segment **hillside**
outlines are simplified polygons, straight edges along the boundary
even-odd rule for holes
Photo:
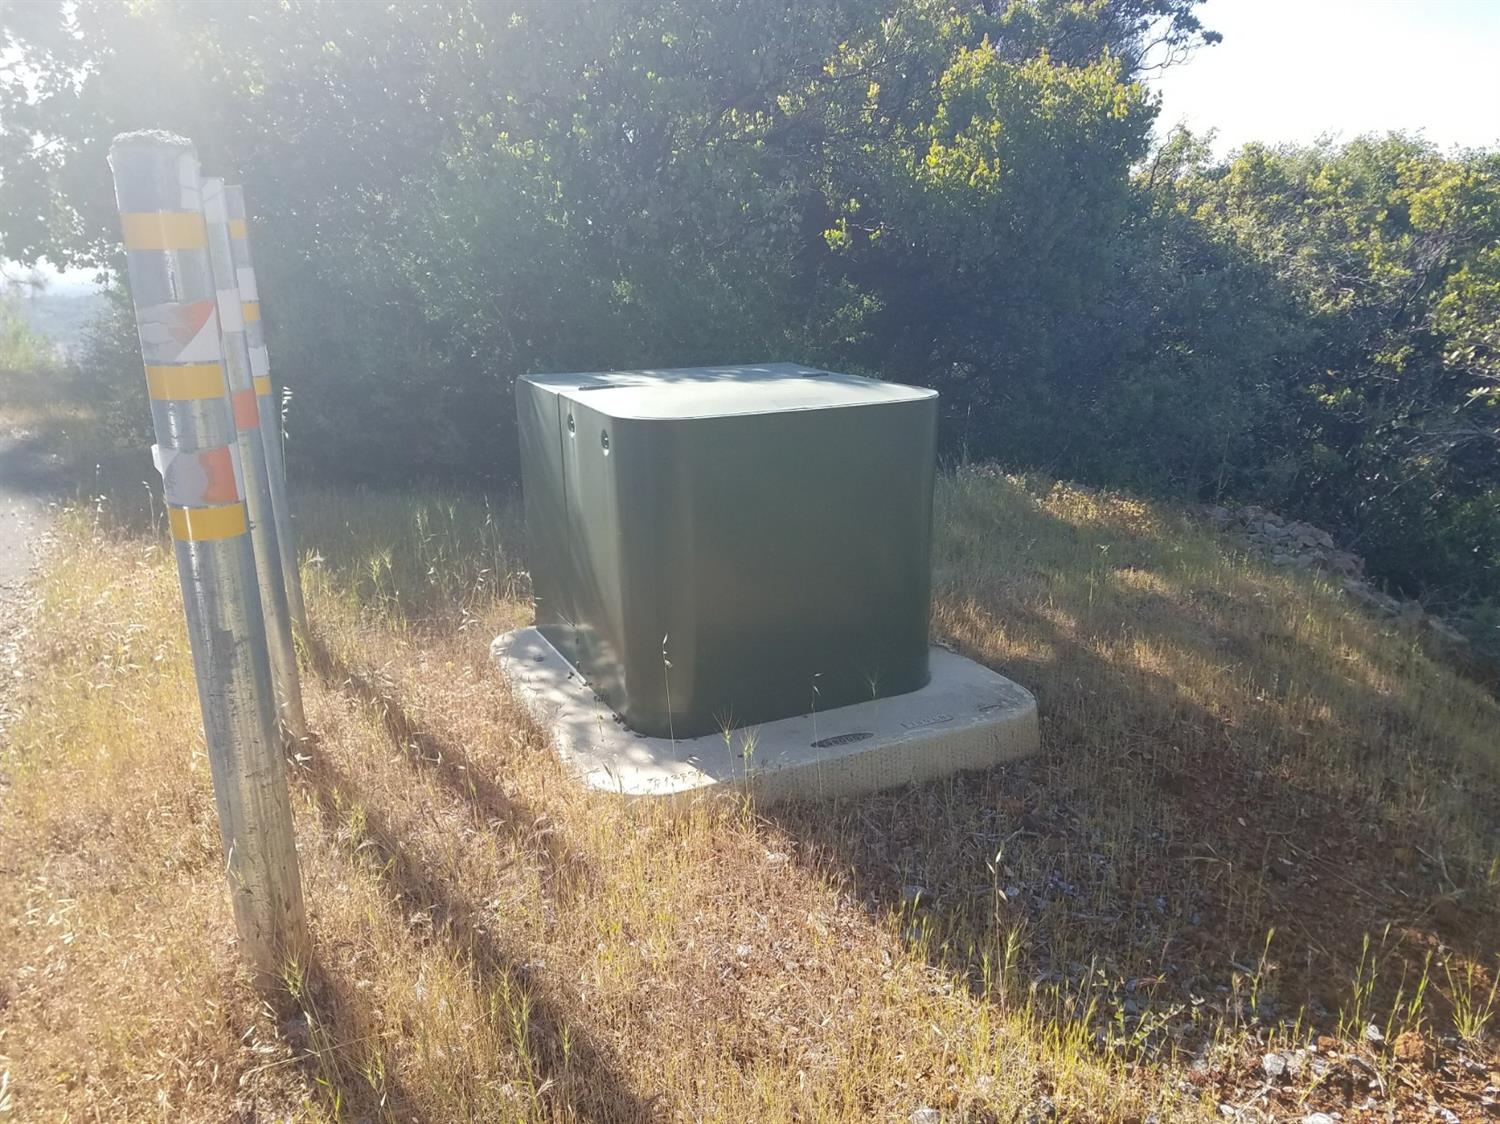
[[[528,579],[514,507],[472,496],[309,488],[298,502],[313,627],[305,684],[316,741],[289,767],[317,960],[290,982],[296,1005],[272,1014],[252,993],[237,961],[173,565],[137,483],[66,515],[27,622],[0,787],[0,1074],[0,1100],[17,1119],[141,1119],[1043,1120],[1376,1119],[1475,1119],[1494,1111],[1500,926],[1500,706],[1431,660],[1399,623],[1368,618],[1319,576],[1269,568],[1169,507],[1053,481],[970,467],[940,482],[934,635],[1028,686],[1041,702],[1043,749],[1033,761],[843,803],[765,809],[722,797],[677,820],[576,790],[487,662],[490,637],[528,619]]]

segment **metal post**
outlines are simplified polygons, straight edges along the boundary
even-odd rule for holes
[[[242,188],[238,184],[225,187],[232,250],[237,284],[243,304],[243,317],[250,364],[262,421],[260,432],[264,445],[286,594],[293,625],[304,638],[309,636],[301,586],[298,557],[286,487],[283,441],[280,413],[275,404],[260,309],[257,285],[248,237],[247,216]]]
[[[244,955],[256,970],[274,975],[306,950],[306,932],[290,805],[281,750],[232,407],[228,392],[201,201],[199,169],[192,143],[167,133],[128,133],[115,138],[110,154],[157,442],[153,452],[159,465],[183,596],[233,906]]]
[[[224,180],[205,177],[201,182],[203,211],[206,223],[209,259],[217,292],[218,314],[241,461],[244,471],[247,507],[279,717],[288,735],[301,741],[307,734],[281,554],[278,548],[278,528],[273,512],[272,488],[261,431],[263,427],[258,388],[253,385],[246,327],[232,253]]]

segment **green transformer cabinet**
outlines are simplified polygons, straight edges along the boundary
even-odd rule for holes
[[[538,629],[628,727],[647,736],[687,738],[909,692],[927,685],[932,504],[937,392],[784,363],[751,366],[525,376],[516,385],[524,488]]]

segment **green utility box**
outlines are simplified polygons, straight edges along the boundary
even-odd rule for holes
[[[647,736],[687,738],[913,691],[927,685],[932,504],[937,392],[788,364],[758,366],[526,376],[516,387],[537,628],[630,728]]]

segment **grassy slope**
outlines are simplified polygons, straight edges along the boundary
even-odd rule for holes
[[[0,1062],[18,1118],[389,1117],[395,1119],[903,1119],[923,1105],[964,1120],[1044,1118],[1048,1098],[1063,1119],[1216,1119],[1218,1102],[1254,1103],[1294,1119],[1315,1107],[1428,1117],[1430,1095],[1467,1117],[1497,1061],[1482,1020],[1500,949],[1500,708],[1428,660],[1408,636],[1354,614],[1317,581],[1256,566],[1157,506],[1060,485],[968,471],[940,484],[934,633],[1033,689],[1044,714],[1041,756],[992,772],[834,805],[764,809],[720,797],[679,821],[575,790],[487,664],[489,638],[528,618],[514,516],[471,499],[313,491],[299,505],[314,637],[305,674],[309,717],[319,736],[292,770],[298,835],[318,957],[293,982],[297,1008],[273,1013],[253,996],[237,964],[174,571],[161,538],[121,501],[74,513],[40,592],[0,784]],[[1316,1045],[1295,1080],[1267,1088],[1258,1066],[1264,1052]],[[1387,1041],[1358,1045],[1372,1021]]]

